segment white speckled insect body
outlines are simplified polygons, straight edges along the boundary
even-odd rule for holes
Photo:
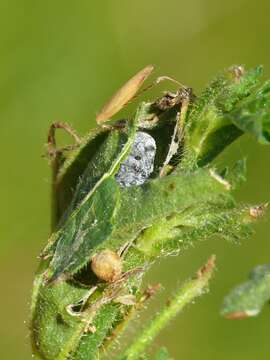
[[[149,177],[153,171],[154,167],[154,163],[156,151],[156,143],[153,137],[146,132],[138,131],[135,138],[131,151],[129,155],[124,162],[120,165],[120,169],[116,175],[116,179],[121,187],[127,187],[135,185],[140,185],[144,183]]]

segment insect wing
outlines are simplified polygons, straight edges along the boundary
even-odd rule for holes
[[[99,125],[103,123],[114,115],[123,108],[124,105],[132,99],[144,82],[152,72],[154,68],[152,65],[149,65],[140,71],[123,85],[111,98],[105,105],[97,116],[96,120]]]

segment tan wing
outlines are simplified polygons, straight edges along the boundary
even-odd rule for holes
[[[96,119],[97,123],[100,124],[104,122],[110,118],[123,108],[124,105],[132,99],[142,85],[146,78],[150,75],[154,68],[154,65],[149,65],[140,71],[123,85],[111,98],[104,106],[97,116]]]

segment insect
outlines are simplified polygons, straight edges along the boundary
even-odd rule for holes
[[[154,104],[159,110],[164,111],[165,111],[175,106],[180,104],[187,99],[189,100],[193,99],[194,96],[191,88],[188,88],[183,86],[178,90],[175,93],[171,92],[165,92],[163,96],[157,100]]]
[[[149,135],[142,132],[138,132],[131,153],[121,166],[116,178],[121,187],[143,184],[153,171],[153,167],[156,149],[155,140]],[[188,106],[190,100],[193,100],[194,96],[191,88],[188,88],[170,77],[166,76],[160,76],[153,83],[143,90],[144,91],[161,82],[167,80],[174,82],[181,87],[176,93],[171,92],[167,92],[160,98],[151,105],[159,112],[164,112],[174,107],[179,107],[175,128],[167,157],[163,165],[160,170],[160,176],[164,176],[170,167],[169,163],[173,156],[177,153],[182,137],[183,130],[181,122],[183,122]],[[144,82],[152,72],[154,68],[153,65],[148,65],[129,80],[118,90],[104,106],[101,111],[97,116],[96,120],[98,124],[102,124],[119,111],[134,97]],[[141,126],[145,128],[155,126],[158,121],[158,116],[154,113],[141,120]]]
[[[128,103],[134,96],[142,85],[145,80],[147,79],[154,69],[154,65],[148,65],[129,80],[118,90],[104,106],[98,115],[97,114],[96,120],[99,125],[103,123],[122,109],[124,105]]]
[[[96,120],[98,124],[102,124],[110,119],[114,115],[120,111],[125,105],[133,99],[141,87],[144,82],[150,75],[154,69],[154,65],[148,65],[136,74],[123,85],[110,99],[104,106],[97,116]],[[156,104],[159,109],[164,111],[180,103],[183,96],[183,89],[190,92],[190,90],[180,83],[174,79],[168,76],[159,76],[154,82],[141,91],[143,92],[165,80],[168,80],[175,83],[180,86],[180,90],[176,94],[168,92],[160,99],[160,103]]]
[[[117,182],[119,183],[121,187],[128,187],[134,185],[140,185],[144,183],[149,177],[152,172],[153,172],[155,155],[156,153],[156,143],[153,137],[146,132],[138,131],[137,133],[129,155],[120,166],[119,170],[115,177]]]

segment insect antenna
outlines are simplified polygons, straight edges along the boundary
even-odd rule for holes
[[[172,82],[178,85],[180,88],[187,89],[187,87],[176,80],[168,76],[161,76],[157,78],[153,81],[153,82],[138,92],[129,100],[127,104],[131,103],[132,102],[140,96],[147,91],[148,91],[162,82],[167,80],[168,81]]]

